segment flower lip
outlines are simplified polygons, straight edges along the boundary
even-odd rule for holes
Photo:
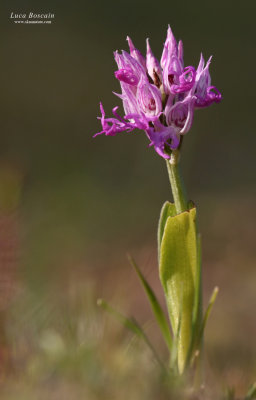
[[[102,116],[97,118],[101,120],[102,128],[104,129],[100,132],[96,133],[93,137],[95,137],[101,134],[105,134],[107,136],[115,136],[116,134],[125,130],[129,132],[134,129],[131,124],[130,124],[117,114],[117,111],[118,107],[114,107],[112,111],[114,116],[117,118],[105,118],[105,112],[102,103],[100,103],[100,108],[102,115]]]
[[[190,90],[194,85],[196,76],[196,72],[194,67],[193,66],[189,66],[185,68],[182,73],[179,77],[179,83],[178,85],[172,84],[170,89],[173,94],[182,93]]]
[[[133,86],[137,86],[137,85],[139,81],[137,77],[132,71],[131,69],[127,68],[122,68],[114,72],[115,76],[118,80]]]
[[[125,83],[126,78],[127,79],[129,80],[129,78],[125,77],[126,76],[124,75],[130,71],[132,75],[136,76],[137,80],[139,81],[142,76],[146,79],[147,79],[145,70],[141,64],[127,52],[123,50],[121,54],[119,54],[117,50],[114,53],[114,57],[118,67],[118,70],[121,70],[119,77],[117,75],[117,79],[122,78]]]
[[[124,131],[129,132],[133,131],[136,128],[140,129],[145,130],[149,129],[149,125],[147,120],[144,115],[136,114],[127,114],[123,119],[117,112],[117,106],[112,109],[112,112],[115,118],[105,118],[105,112],[102,103],[100,103],[100,108],[102,116],[97,118],[101,120],[103,130],[95,134],[93,137],[95,137],[101,134],[105,134],[107,136],[115,136],[116,134]]]
[[[176,130],[171,126],[166,126],[162,125],[159,121],[155,121],[154,128],[150,128],[146,130],[147,135],[149,138],[151,142],[149,146],[154,146],[155,149],[158,154],[162,157],[166,159],[170,159],[170,155],[166,153],[166,147],[171,149],[173,150],[177,148],[178,148],[180,141],[180,137]]]
[[[218,103],[222,100],[222,96],[219,90],[214,86],[211,86],[207,88],[207,92],[208,98],[217,103]]]
[[[218,103],[222,100],[222,95],[218,89],[214,86],[211,86],[207,87],[205,96],[200,96],[200,94],[196,93],[195,95],[196,99],[195,104],[196,108],[203,108],[209,106],[215,102]]]

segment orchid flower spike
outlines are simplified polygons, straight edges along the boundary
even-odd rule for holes
[[[182,41],[177,42],[169,25],[160,62],[156,58],[151,49],[148,38],[146,42],[147,48],[146,57],[135,47],[131,39],[127,37],[130,53],[123,50],[121,54],[116,51],[114,55],[118,68],[114,76],[119,80],[121,88],[121,94],[115,94],[122,99],[125,114],[123,118],[117,112],[117,106],[113,110],[114,117],[106,119],[104,108],[100,104],[102,130],[94,135],[104,134],[108,136],[113,136],[122,131],[130,132],[136,129],[144,130],[150,141],[150,146],[154,147],[157,153],[164,158],[169,159],[172,151],[180,147],[180,137],[188,132],[192,125],[195,110],[221,101],[222,95],[216,87],[211,85],[211,80],[209,69],[211,58],[205,63],[202,54],[197,69],[192,66],[184,66]]]

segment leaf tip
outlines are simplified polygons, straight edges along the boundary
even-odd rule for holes
[[[97,306],[102,307],[103,305],[103,301],[104,303],[103,299],[100,298],[96,300],[98,301],[96,302]]]
[[[215,300],[219,292],[219,287],[217,286],[215,286],[212,294],[212,299],[214,299]]]

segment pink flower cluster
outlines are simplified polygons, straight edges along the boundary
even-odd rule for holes
[[[194,109],[205,107],[221,101],[221,94],[215,86],[211,86],[211,80],[209,69],[211,58],[205,63],[202,53],[197,70],[192,66],[184,67],[183,56],[183,46],[182,41],[177,42],[169,26],[160,63],[154,55],[147,40],[147,47],[146,58],[136,48],[129,37],[127,38],[130,50],[130,54],[124,51],[120,54],[116,51],[114,55],[118,68],[114,75],[120,82],[122,94],[115,94],[122,99],[125,114],[122,118],[117,112],[118,107],[113,108],[113,118],[106,118],[103,106],[100,103],[102,130],[94,135],[104,134],[108,136],[113,136],[122,131],[130,132],[136,128],[145,131],[150,141],[150,146],[153,146],[159,155],[167,159],[170,157],[170,152],[178,147],[180,143],[180,137],[189,131],[193,121]]]

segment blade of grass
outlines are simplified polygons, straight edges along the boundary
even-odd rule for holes
[[[141,271],[133,258],[129,255],[128,254],[128,259],[130,263],[133,267],[137,274],[148,298],[153,312],[155,316],[157,322],[164,338],[168,348],[170,352],[172,348],[172,338],[169,323],[157,299],[155,294],[143,275]]]
[[[254,382],[250,387],[246,395],[245,400],[252,400],[256,399],[256,382]]]
[[[124,326],[131,331],[145,342],[152,352],[156,360],[164,371],[166,371],[166,367],[165,366],[159,357],[156,351],[145,333],[138,323],[134,318],[129,318],[125,316],[115,309],[104,300],[102,299],[98,299],[97,301],[97,305],[101,307],[106,311],[108,312],[114,317]]]
[[[231,387],[227,387],[226,392],[225,400],[235,400],[235,389],[232,385]]]
[[[197,361],[198,362],[197,367],[194,369],[196,370],[195,377],[195,386],[197,385],[196,380],[197,382],[197,376],[200,382],[201,378],[200,376],[202,373],[200,360],[200,353],[202,350],[203,343],[202,343],[205,327],[209,317],[219,291],[219,287],[215,287],[210,298],[201,326],[198,333],[198,337],[193,337],[194,341],[192,342],[191,340],[191,344],[188,356],[186,362],[186,367],[190,366],[191,368],[196,362]]]
[[[202,338],[205,327],[211,312],[213,306],[216,300],[219,290],[219,288],[217,287],[215,287],[210,298],[205,314],[203,320],[199,336],[199,343],[201,342],[201,338]]]

